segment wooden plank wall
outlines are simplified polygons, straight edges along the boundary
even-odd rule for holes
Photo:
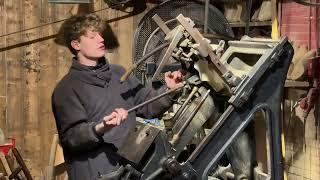
[[[0,0],[0,69],[0,127],[4,132],[7,137],[16,137],[17,143],[17,147],[35,179],[40,179],[48,163],[50,147],[53,134],[57,132],[53,116],[51,110],[51,94],[56,84],[67,72],[71,63],[71,54],[67,48],[54,42],[54,37],[63,21],[72,15],[80,13],[86,13],[96,11],[104,20],[108,20],[115,34],[118,38],[120,46],[106,54],[111,62],[121,64],[127,68],[132,61],[132,42],[135,26],[137,23],[137,17],[132,17],[120,18],[127,15],[127,13],[108,8],[108,5],[102,0],[93,0],[91,4],[50,4],[45,0]]]

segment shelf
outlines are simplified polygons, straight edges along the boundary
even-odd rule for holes
[[[249,23],[249,27],[260,26],[271,26],[272,24],[272,22],[270,21],[263,21],[259,22],[261,21],[257,21],[255,22],[251,22]],[[243,22],[233,22],[228,24],[232,27],[245,27],[246,24]]]

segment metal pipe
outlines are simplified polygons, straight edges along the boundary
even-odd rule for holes
[[[187,128],[193,119],[196,114],[199,110],[201,106],[204,102],[208,96],[210,92],[210,90],[208,90],[203,97],[199,103],[191,114],[181,128],[173,137],[171,143],[174,146],[177,142],[182,134]]]
[[[163,168],[159,168],[157,169],[149,176],[144,180],[150,180],[159,179],[159,176],[163,173],[165,172]]]
[[[177,90],[182,88],[184,85],[182,82],[178,87],[171,89],[159,95],[144,102],[135,106],[132,108],[128,110],[128,114],[129,113],[141,107],[150,103],[163,97]]]
[[[151,51],[145,55],[130,67],[125,74],[121,77],[121,81],[122,81],[126,80],[129,76],[140,64],[151,56],[155,53],[163,49],[168,46],[169,46],[169,43],[165,43],[161,45]]]

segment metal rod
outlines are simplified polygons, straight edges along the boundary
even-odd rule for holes
[[[173,53],[175,48],[176,48],[180,41],[180,40],[183,36],[183,27],[179,26],[178,27],[170,44],[158,66],[158,67],[151,80],[151,82],[155,81],[156,77],[158,76],[165,65],[166,65]]]
[[[163,97],[177,90],[182,88],[184,85],[185,84],[181,83],[182,84],[177,87],[169,90],[159,95],[144,102],[135,106],[132,108],[128,110],[128,114],[129,113],[141,107],[150,103]]]
[[[208,90],[203,97],[199,103],[191,114],[181,128],[173,137],[171,142],[173,146],[177,143],[179,139],[182,134],[187,128],[193,119],[196,114],[199,110],[202,105],[208,96],[210,92],[210,90]]]
[[[152,174],[148,176],[145,180],[150,180],[159,179],[159,176],[163,173],[165,172],[163,168],[159,168],[155,170]]]
[[[121,77],[121,81],[123,81],[127,80],[127,79],[132,72],[143,62],[150,57],[155,53],[163,49],[168,46],[169,46],[169,43],[164,43],[143,56],[141,59],[140,59],[129,68],[125,74]]]
[[[185,108],[188,104],[191,99],[198,90],[198,87],[196,86],[194,86],[191,92],[185,101],[175,114],[172,119],[172,122],[175,124],[179,124],[177,123],[176,122],[177,119],[184,110]]]
[[[205,9],[204,24],[204,34],[207,34],[208,32],[208,20],[209,8],[210,0],[205,0]]]
[[[162,31],[166,34],[168,34],[171,30],[169,28],[161,18],[162,17],[159,17],[156,13],[152,18]]]

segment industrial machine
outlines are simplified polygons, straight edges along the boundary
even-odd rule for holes
[[[293,55],[293,49],[286,37],[279,40],[244,37],[239,40],[231,40],[234,34],[220,11],[212,6],[206,6],[196,1],[184,0],[186,1],[168,1],[152,10],[144,17],[139,25],[135,38],[135,60],[133,68],[128,72],[127,76],[132,72],[147,85],[161,83],[163,72],[181,68],[188,72],[175,103],[172,109],[161,118],[166,123],[161,127],[139,122],[119,152],[126,159],[127,165],[121,168],[111,176],[100,177],[103,179],[238,179],[283,179],[283,169],[281,147],[281,129],[280,106],[286,74]],[[265,167],[261,168],[259,162],[261,157],[265,158]],[[205,12],[203,16],[197,16],[201,12]],[[258,124],[262,124],[262,128],[258,128]]]

